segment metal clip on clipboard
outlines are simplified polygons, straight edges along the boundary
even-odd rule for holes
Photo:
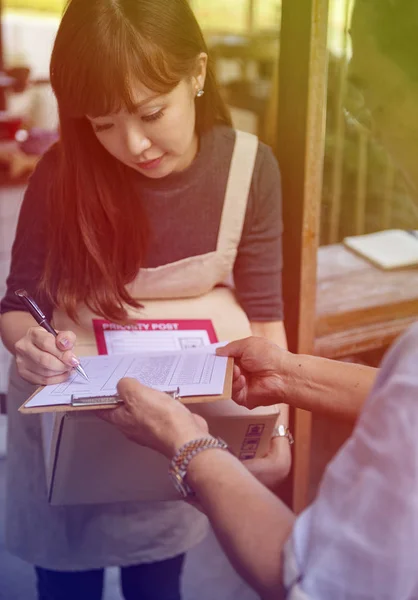
[[[74,407],[95,406],[112,405],[117,405],[123,403],[123,399],[116,395],[112,395],[88,396],[79,396],[76,394],[71,394],[71,406]],[[181,400],[180,392],[180,388],[178,386],[175,390],[165,392],[169,395],[175,400]]]
[[[74,407],[95,406],[112,405],[117,405],[124,402],[119,396],[113,395],[105,396],[107,395],[95,396],[79,396],[76,394],[71,394],[71,406]]]
[[[180,389],[181,388],[177,387],[176,390],[165,392],[169,395],[175,400],[181,400]]]

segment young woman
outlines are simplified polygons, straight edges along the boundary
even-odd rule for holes
[[[40,598],[100,598],[104,566],[121,565],[124,598],[169,599],[179,598],[179,579],[184,553],[204,536],[207,522],[193,508],[181,503],[136,503],[92,506],[50,507],[46,494],[39,418],[19,416],[17,409],[37,385],[63,382],[77,362],[76,355],[96,352],[91,320],[97,315],[119,323],[131,318],[211,318],[220,340],[236,338],[253,332],[284,346],[281,291],[281,206],[279,169],[271,151],[251,136],[233,131],[228,113],[219,93],[203,36],[186,0],[70,0],[59,29],[51,61],[51,81],[59,104],[61,140],[42,160],[32,178],[23,205],[15,241],[7,292],[2,304],[1,328],[3,341],[17,359],[12,369],[8,397],[9,420],[7,534],[9,551],[36,565]],[[273,484],[288,471],[290,456],[286,436],[274,440],[270,456],[251,463],[251,468],[264,482]],[[60,332],[57,339],[38,327],[13,294],[20,287],[32,294]],[[233,273],[235,290],[224,284]]]

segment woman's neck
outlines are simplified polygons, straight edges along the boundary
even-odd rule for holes
[[[199,140],[198,136],[196,132],[194,132],[192,141],[187,151],[184,155],[181,160],[176,167],[175,172],[180,172],[186,170],[193,162],[197,155],[199,147]]]

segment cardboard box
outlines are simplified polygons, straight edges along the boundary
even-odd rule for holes
[[[69,413],[42,413],[42,425],[45,463],[49,500],[52,505],[98,504],[114,502],[175,500],[180,499],[168,475],[169,461],[154,451],[136,444],[126,438],[113,426],[101,420],[90,412],[73,412]],[[221,400],[213,403],[190,405],[191,410],[207,419],[212,434],[223,438],[229,445],[231,449],[241,460],[264,456],[267,452],[279,411],[277,406],[256,409],[251,411],[236,405],[232,400]]]

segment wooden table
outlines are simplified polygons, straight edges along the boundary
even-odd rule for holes
[[[418,268],[411,268],[393,271],[384,271],[379,269],[347,249],[342,244],[320,247],[318,254],[316,329],[315,354],[331,358],[339,358],[387,347],[408,327],[418,319]]]

